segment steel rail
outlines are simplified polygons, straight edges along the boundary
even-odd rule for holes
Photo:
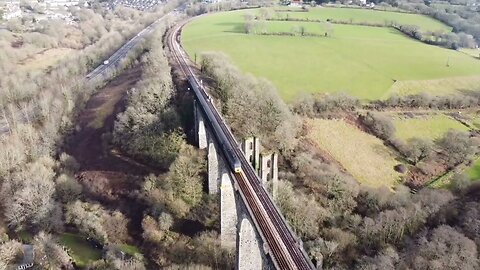
[[[86,77],[90,81],[103,74],[105,70],[109,69],[111,67],[116,65],[120,60],[126,56],[128,52],[140,42],[143,37],[151,33],[155,29],[156,25],[169,16],[170,13],[167,13],[143,29],[133,37],[131,38],[111,55],[107,60],[109,64],[102,64],[89,73]]]

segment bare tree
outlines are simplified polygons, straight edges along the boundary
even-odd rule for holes
[[[77,181],[74,177],[71,176],[66,174],[61,174],[56,180],[56,195],[59,200],[64,203],[68,203],[74,201],[79,198],[82,192],[82,187]]]
[[[5,209],[5,215],[10,226],[17,229],[21,229],[25,225],[33,225],[42,226],[46,224],[42,223],[47,219],[54,208],[54,203],[52,196],[55,190],[53,179],[54,173],[52,169],[39,162],[28,164],[28,169],[24,171],[15,174],[3,184],[1,192],[4,197],[10,199],[3,202]]]
[[[408,140],[407,144],[407,148],[406,155],[415,163],[416,163],[430,156],[433,150],[433,144],[432,142],[425,139],[417,138],[412,138]]]
[[[472,158],[474,153],[477,151],[477,146],[475,145],[473,140],[469,137],[468,133],[461,132],[453,130],[449,130],[444,136],[444,137],[437,141],[437,143],[443,150],[445,155],[444,156],[447,163],[450,167],[452,167],[468,160]]]
[[[421,237],[417,240],[418,245],[414,250],[412,262],[413,269],[427,269],[433,267],[440,269],[454,269],[471,270],[478,269],[479,265],[477,254],[477,248],[474,242],[453,228],[452,227],[443,225],[433,230],[429,236]]]
[[[34,238],[33,243],[35,254],[35,262],[41,266],[46,269],[73,269],[72,260],[65,249],[60,246],[58,242],[50,235],[43,232],[41,232]]]
[[[11,240],[0,244],[0,268],[5,269],[10,265],[12,265],[15,261],[17,258],[18,260],[22,253],[22,244],[19,242],[15,240]]]
[[[329,212],[318,204],[312,196],[308,197],[300,193],[295,193],[292,186],[289,182],[281,181],[280,180],[278,190],[278,195],[276,200],[279,207],[286,218],[297,233],[304,237],[309,238],[315,237],[318,233],[320,224],[328,217]]]

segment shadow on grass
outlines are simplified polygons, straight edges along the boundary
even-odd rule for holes
[[[465,89],[458,90],[460,93],[468,97],[471,97],[476,99],[480,99],[480,86],[476,88],[478,89],[473,90],[469,90]]]
[[[223,31],[221,32],[236,33],[244,33],[245,31],[245,24],[243,23],[217,23],[214,25],[225,26],[230,26],[233,28],[227,31]]]

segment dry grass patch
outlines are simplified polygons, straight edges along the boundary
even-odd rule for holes
[[[354,177],[363,184],[374,187],[378,187],[382,186],[393,187],[398,181],[401,175],[394,170],[394,166],[398,164],[395,154],[387,147],[383,143],[383,141],[369,134],[363,132],[354,126],[342,120],[331,120],[316,119],[312,120],[306,120],[310,129],[308,137],[315,141],[320,148],[327,152],[334,158]]]
[[[55,65],[61,60],[67,56],[75,52],[75,50],[68,48],[55,48],[40,52],[26,59],[22,60],[19,64],[19,68],[23,70],[29,71],[36,70],[43,70]]]

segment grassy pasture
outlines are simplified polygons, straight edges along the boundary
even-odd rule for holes
[[[480,75],[474,75],[472,76],[460,76],[436,79],[422,80],[407,80],[399,81],[395,82],[385,94],[383,98],[387,98],[393,94],[397,94],[401,96],[413,94],[417,94],[423,92],[439,96],[451,94],[456,92],[460,92],[463,90],[480,90]]]
[[[436,115],[430,115],[422,117],[410,118],[398,118],[394,119],[394,124],[396,128],[396,136],[401,139],[406,140],[414,137],[428,139],[432,140],[440,138],[444,134],[450,129],[453,129],[461,131],[469,131],[468,127],[465,126],[459,122],[447,116],[442,114]]]
[[[467,171],[468,176],[474,181],[480,181],[480,158],[474,162],[474,163]]]
[[[480,50],[478,49],[469,49],[464,48],[460,49],[460,51],[477,59],[480,59]]]
[[[297,95],[303,92],[316,93],[344,92],[363,99],[378,99],[387,97],[392,92],[403,93],[401,89],[389,90],[395,82],[404,81],[430,80],[480,75],[480,61],[463,53],[425,44],[409,38],[394,29],[351,25],[333,25],[333,37],[265,36],[244,33],[244,13],[257,12],[250,10],[219,13],[201,17],[192,21],[183,29],[182,44],[192,59],[206,51],[219,51],[229,55],[234,63],[245,72],[269,79],[279,90],[281,95],[287,102],[294,100]],[[304,26],[307,32],[321,34],[325,32],[321,23],[309,22],[265,22],[266,29],[271,32],[284,31],[290,32],[294,27]],[[428,89],[421,86],[408,91],[425,91],[436,93],[437,89],[433,87]],[[371,12],[372,18],[377,14],[383,14],[388,12],[361,10],[361,12]],[[456,91],[448,87],[441,93]],[[301,16],[305,16],[304,12],[295,12]],[[445,66],[449,62],[449,67]]]
[[[451,31],[451,27],[448,26],[439,21],[424,15],[412,14],[393,12],[375,10],[352,8],[342,8],[321,7],[317,8],[312,8],[307,12],[288,12],[288,18],[294,18],[324,20],[331,19],[345,21],[351,21],[355,23],[363,23],[361,22],[376,23],[395,22],[399,24],[416,25],[425,31],[434,31],[438,30]],[[283,17],[287,17],[285,13]]]
[[[98,260],[102,258],[102,251],[93,247],[93,246],[84,239],[86,238],[76,234],[68,233],[63,233],[60,237],[60,242],[66,247],[70,250],[70,254],[78,267],[82,268],[86,266],[90,262]]]
[[[307,136],[317,143],[320,148],[327,152],[334,158],[351,174],[361,183],[369,186],[376,187],[384,186],[393,187],[399,179],[400,175],[392,168],[398,164],[393,153],[385,146],[381,140],[369,134],[365,133],[342,120],[330,120],[316,119],[314,120],[306,120],[311,129]]]

